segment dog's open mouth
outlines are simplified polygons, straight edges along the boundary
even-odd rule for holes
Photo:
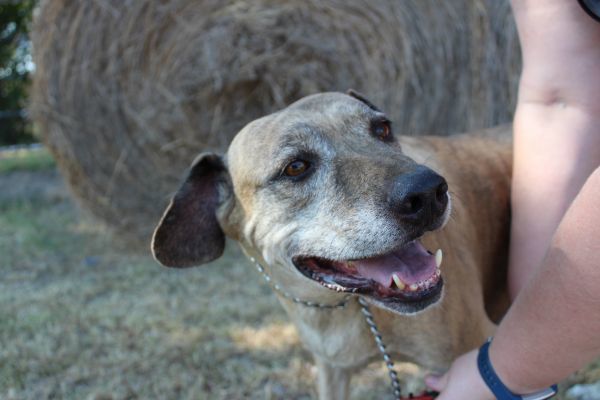
[[[348,292],[373,296],[383,301],[421,302],[433,297],[439,297],[443,284],[440,268],[442,260],[442,250],[437,250],[435,254],[428,251],[418,240],[414,240],[391,252],[369,258],[344,261],[336,261],[310,256],[300,256],[294,257],[293,261],[297,269],[304,275],[330,289],[342,292]]]

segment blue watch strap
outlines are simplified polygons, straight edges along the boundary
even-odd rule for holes
[[[552,385],[551,387],[540,392],[522,396],[512,393],[502,382],[492,367],[489,356],[489,347],[491,343],[491,337],[483,344],[479,350],[477,361],[479,371],[485,383],[498,400],[525,400],[523,399],[540,400],[547,399],[555,395],[557,391],[557,385]]]

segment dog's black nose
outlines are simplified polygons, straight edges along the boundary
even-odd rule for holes
[[[425,228],[434,223],[444,214],[448,201],[447,190],[448,192],[448,185],[444,178],[425,166],[419,166],[412,171],[401,175],[394,182],[390,198],[391,207],[403,220],[423,226]]]

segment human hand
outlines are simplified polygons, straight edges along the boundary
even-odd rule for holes
[[[435,400],[495,400],[495,397],[484,382],[480,375],[477,365],[478,350],[476,349],[461,356],[455,360],[447,373],[441,376],[428,375],[425,380],[427,385],[433,390],[440,392],[440,394]]]

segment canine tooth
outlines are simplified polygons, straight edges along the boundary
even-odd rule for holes
[[[410,285],[409,288],[411,291],[415,291],[418,290],[418,284],[414,283]]]
[[[398,288],[398,289],[403,290],[404,290],[406,285],[405,284],[395,273],[392,276],[393,280]]]
[[[440,268],[437,268],[435,272],[436,277],[437,277],[441,276],[441,272]]]
[[[442,250],[440,249],[438,249],[435,254],[435,260],[437,268],[439,268],[441,265],[443,256],[442,254]]]

